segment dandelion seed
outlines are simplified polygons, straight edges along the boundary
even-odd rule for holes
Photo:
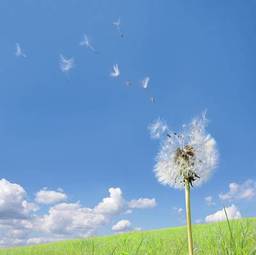
[[[132,85],[132,81],[130,80],[126,80],[125,83],[126,87],[127,85],[128,87]]]
[[[157,139],[161,138],[162,135],[168,131],[168,127],[166,123],[160,119],[157,119],[157,120],[150,124],[149,127],[148,126],[150,132],[151,138],[156,139]]]
[[[18,57],[22,57],[26,58],[27,56],[23,51],[19,43],[16,43],[16,50],[15,55]]]
[[[80,42],[80,46],[84,46],[91,50],[91,51],[96,52],[95,48],[94,48],[89,39],[87,35],[85,34],[84,33],[83,40]]]
[[[116,78],[120,76],[120,72],[119,67],[116,63],[114,66],[113,64],[112,73],[111,71],[110,76],[115,77]]]
[[[145,77],[141,82],[141,84],[142,88],[147,89],[149,85],[150,79],[150,77]]]
[[[114,23],[112,23],[114,27],[115,27],[119,34],[122,39],[124,36],[124,35],[121,31],[121,20],[119,17],[118,20],[113,22]]]
[[[59,61],[60,68],[62,72],[67,72],[71,70],[73,67],[74,69],[74,60],[73,58],[69,58],[69,59],[64,57],[63,55],[60,55],[60,63]]]
[[[151,103],[155,103],[156,101],[155,97],[150,97],[150,101]]]
[[[119,16],[118,20],[113,22],[113,25],[118,29],[120,29],[121,21]]]

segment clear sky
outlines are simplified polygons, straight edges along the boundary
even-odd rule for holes
[[[149,229],[183,224],[175,208],[184,208],[183,192],[160,185],[154,177],[153,169],[156,155],[159,149],[159,142],[151,139],[148,130],[148,124],[159,117],[166,120],[172,129],[177,129],[206,109],[210,121],[208,130],[217,142],[220,155],[219,167],[208,183],[194,190],[192,196],[193,220],[201,219],[221,209],[223,204],[227,206],[235,205],[243,217],[255,216],[256,170],[255,143],[256,103],[256,2],[252,0],[216,1],[199,0],[190,2],[181,0],[163,1],[72,0],[68,1],[44,0],[1,0],[0,5],[0,161],[1,177],[24,188],[28,194],[26,200],[33,202],[36,193],[45,186],[50,190],[63,189],[70,202],[80,201],[83,207],[94,208],[108,193],[109,187],[119,187],[127,201],[139,198],[155,198],[157,203],[154,208],[137,210],[130,214],[118,215],[96,232],[101,234],[110,233],[112,225],[120,219],[128,219],[134,226]],[[251,196],[242,197],[231,191],[232,199],[223,201],[219,198],[219,194],[229,192],[229,183],[238,183],[240,193],[245,189],[251,191]],[[74,68],[65,73],[60,70],[60,54],[67,58],[74,58]],[[83,38],[83,34],[87,34],[98,53],[79,45]],[[121,74],[117,79],[109,76],[114,63],[119,65]],[[151,77],[148,89],[141,88],[140,81],[147,76]],[[120,27],[123,39],[112,24],[120,17]],[[27,57],[15,55],[17,42]],[[209,206],[205,203],[205,196],[212,196],[215,205]],[[48,206],[43,206],[38,213],[47,214]],[[128,87],[123,83],[129,79],[133,84]],[[150,96],[155,96],[155,104],[149,101]]]

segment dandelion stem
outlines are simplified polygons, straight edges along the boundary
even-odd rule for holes
[[[190,185],[189,180],[185,180],[185,191],[186,209],[186,219],[187,225],[188,243],[188,253],[189,255],[193,255],[193,245],[192,232],[191,215],[190,197]]]

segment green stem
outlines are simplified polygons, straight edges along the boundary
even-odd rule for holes
[[[187,226],[188,244],[188,253],[189,255],[193,255],[193,245],[192,232],[191,215],[190,197],[190,184],[188,180],[185,180],[185,191],[186,209],[186,218]]]

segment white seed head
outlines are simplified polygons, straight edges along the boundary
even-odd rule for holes
[[[216,167],[218,159],[218,154],[215,140],[210,135],[206,133],[207,120],[204,113],[202,116],[193,120],[188,126],[184,125],[180,133],[170,132],[167,137],[163,140],[160,151],[157,156],[154,171],[159,182],[166,185],[176,188],[183,188],[185,179],[189,181],[191,185],[198,186],[207,181],[211,175],[212,171]]]

